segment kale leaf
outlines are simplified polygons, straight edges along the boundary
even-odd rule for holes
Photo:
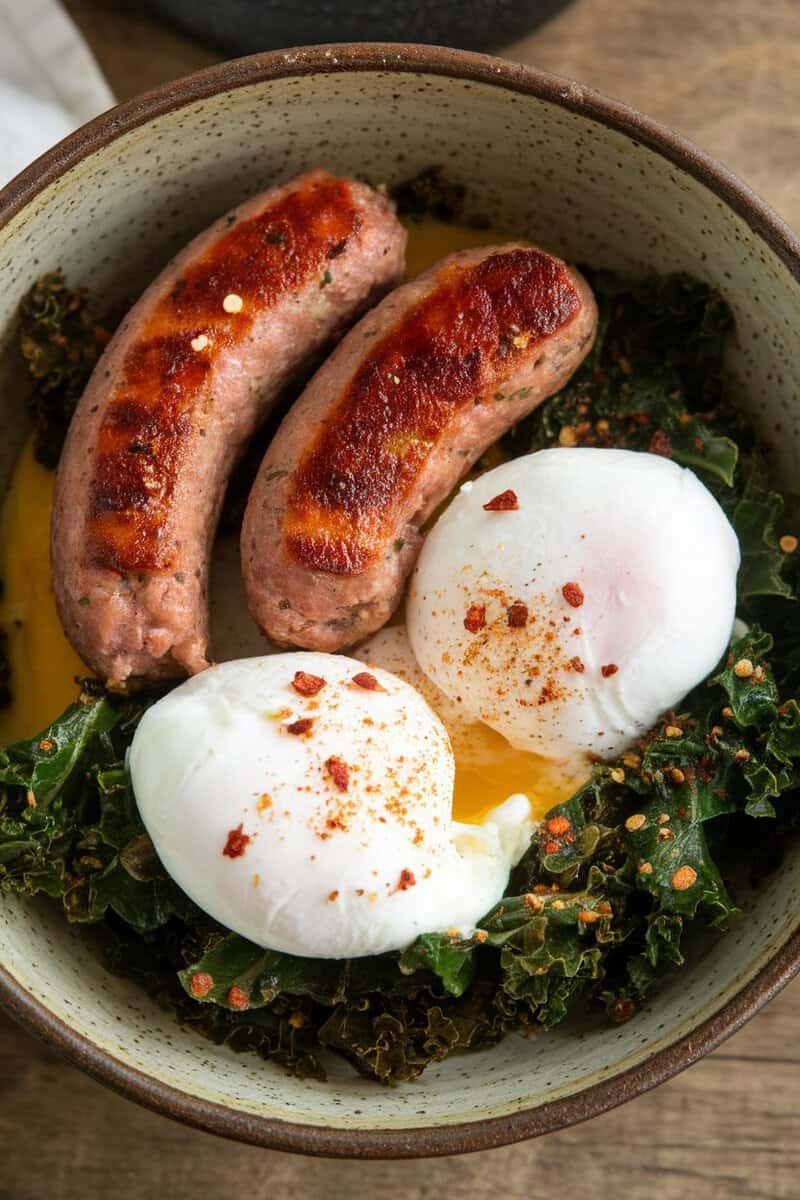
[[[392,197],[401,216],[417,220],[429,215],[443,222],[455,222],[463,219],[467,195],[465,186],[448,181],[440,166],[431,166],[422,170],[412,177],[396,185],[392,191]]]
[[[68,288],[61,269],[38,279],[20,304],[20,347],[34,386],[30,407],[35,426],[35,451],[37,459],[45,466],[56,467],[75,406],[109,337],[94,315],[87,288]]]
[[[250,1008],[266,1006],[280,995],[307,996],[321,1004],[333,1005],[354,1000],[374,992],[386,995],[405,995],[434,981],[417,977],[411,984],[400,971],[396,954],[343,960],[305,958],[263,949],[236,934],[228,934],[220,938],[213,938],[201,957],[181,971],[181,983],[188,994],[204,1002],[211,1002],[235,1009],[245,1004]]]
[[[43,892],[62,901],[68,920],[97,923],[110,909],[135,930],[143,932],[162,926],[174,915],[189,917],[195,908],[161,868],[137,812],[122,759],[147,702],[120,702],[84,697],[37,737],[0,749],[0,892],[20,894]]]

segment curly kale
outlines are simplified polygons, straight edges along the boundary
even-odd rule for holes
[[[488,220],[472,211],[467,190],[463,184],[453,183],[438,164],[423,169],[414,176],[396,185],[392,190],[391,195],[397,207],[398,214],[407,220],[417,221],[429,216],[442,222],[451,223],[456,222],[474,229],[485,229],[489,227]]]
[[[0,892],[31,895],[41,891],[60,901],[70,922],[98,922],[111,911],[134,930],[145,933],[158,928],[173,916],[192,917],[195,908],[161,869],[141,823],[124,766],[124,755],[147,702],[114,702],[85,696],[39,735],[0,750]]]
[[[187,1025],[215,1041],[276,1061],[299,1075],[324,1076],[324,1051],[341,1054],[362,1074],[388,1084],[407,1081],[452,1052],[493,1044],[509,1032],[551,1027],[587,1005],[606,1012],[611,1022],[629,1020],[663,975],[683,963],[688,931],[724,926],[736,917],[743,862],[751,878],[775,864],[786,831],[797,827],[800,778],[800,622],[797,618],[798,566],[785,498],[775,491],[752,429],[725,402],[721,367],[723,342],[732,322],[723,302],[703,285],[681,277],[633,282],[600,272],[592,278],[601,311],[599,338],[590,359],[564,388],[517,428],[506,441],[515,454],[556,444],[622,446],[672,457],[696,471],[727,511],[740,540],[739,611],[748,624],[716,671],[634,747],[610,763],[598,764],[580,790],[548,813],[501,899],[470,937],[430,932],[399,954],[344,961],[305,959],[264,949],[219,926],[194,906],[167,877],[139,819],[123,759],[147,700],[87,695],[40,736],[0,751],[0,890],[17,894],[45,893],[60,903],[69,921],[94,922],[104,931],[109,968],[132,978]]]
[[[67,288],[62,271],[58,270],[38,279],[20,304],[20,347],[34,386],[30,406],[35,428],[35,451],[38,461],[49,467],[56,467],[75,406],[109,337],[94,315],[87,288]]]

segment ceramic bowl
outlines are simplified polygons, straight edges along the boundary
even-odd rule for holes
[[[786,479],[797,478],[800,459],[800,244],[769,209],[728,172],[675,135],[629,109],[568,81],[498,60],[440,48],[374,44],[311,48],[265,54],[218,67],[166,85],[95,120],[39,160],[0,194],[0,391],[2,478],[26,436],[24,372],[13,346],[17,302],[36,277],[58,266],[111,303],[130,299],[189,237],[246,195],[317,163],[390,185],[433,163],[467,186],[475,207],[500,227],[546,245],[569,259],[640,272],[687,270],[721,290],[736,314],[737,330],[729,361],[730,377],[757,423],[776,446],[775,470]],[[413,1084],[385,1090],[335,1063],[328,1082],[300,1081],[252,1056],[235,1054],[184,1032],[131,985],[103,972],[80,934],[44,905],[4,902],[0,911],[0,994],[8,1012],[95,1077],[151,1108],[215,1132],[282,1149],[354,1157],[447,1154],[494,1146],[574,1123],[638,1094],[690,1064],[732,1032],[796,972],[800,963],[800,856],[794,854],[764,885],[736,926],[667,984],[637,1018],[617,1029],[559,1029],[530,1041],[514,1036],[491,1050],[448,1060]]]

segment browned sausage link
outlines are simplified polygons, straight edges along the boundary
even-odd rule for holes
[[[383,625],[396,605],[421,543],[420,526],[485,448],[567,380],[591,348],[596,328],[597,308],[585,279],[554,257],[526,243],[461,252],[446,259],[417,280],[395,291],[355,327],[321,368],[284,421],[265,458],[248,504],[243,531],[243,564],[250,608],[262,629],[276,641],[332,651],[356,641]]]
[[[210,548],[227,479],[249,436],[264,418],[273,400],[307,359],[398,279],[403,267],[405,234],[385,197],[363,185],[316,171],[248,201],[193,241],[149,287],[115,335],[95,371],[73,419],[57,477],[52,530],[53,573],[59,612],[69,639],[89,666],[105,677],[121,681],[131,675],[155,678],[197,671],[207,664],[207,573]]]

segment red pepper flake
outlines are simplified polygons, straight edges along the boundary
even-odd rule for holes
[[[224,849],[222,850],[223,855],[232,859],[237,858],[243,855],[247,846],[251,840],[250,835],[243,833],[243,825],[241,822],[237,828],[229,831]]]
[[[482,506],[485,511],[514,511],[519,509],[519,503],[517,495],[512,489],[507,489],[490,500]]]
[[[314,722],[314,718],[301,718],[285,726],[287,733],[297,736],[307,735],[312,729]]]
[[[348,792],[349,782],[349,775],[350,769],[348,765],[344,760],[337,756],[330,756],[325,763],[325,767],[333,783],[338,790],[344,792]]]
[[[578,673],[583,673],[585,670],[585,666],[580,656],[574,656],[569,661],[569,665],[572,670]]]
[[[210,974],[203,972],[198,972],[191,976],[190,985],[190,989],[192,996],[199,999],[204,997],[214,988],[214,982],[213,978]]]
[[[566,816],[557,816],[548,820],[546,824],[546,828],[547,832],[555,837],[560,836],[568,832],[571,827],[571,822]]]
[[[321,677],[298,670],[295,674],[291,685],[297,693],[305,697],[311,697],[317,695],[321,689],[325,686],[326,680]]]
[[[469,606],[463,622],[464,626],[470,633],[477,633],[486,626],[486,606],[479,604],[473,604]]]
[[[365,671],[356,674],[352,680],[353,684],[364,690],[371,691],[384,691],[385,689],[381,686],[376,677],[369,672]]]
[[[631,999],[620,997],[612,1003],[608,1010],[608,1014],[610,1019],[613,1023],[618,1025],[623,1024],[630,1020],[635,1014],[636,1010],[635,1004]]]
[[[330,892],[327,898],[329,902],[336,902],[338,899],[340,893],[338,889]]]
[[[525,626],[528,620],[529,611],[527,605],[522,602],[513,602],[507,610],[506,617],[507,623],[510,628],[521,628]]]
[[[416,880],[414,874],[410,869],[405,868],[401,870],[398,882],[395,890],[400,891],[405,891],[416,885]]]
[[[654,432],[651,438],[648,449],[651,453],[666,457],[671,457],[672,453],[672,444],[669,435],[664,431],[660,429]]]
[[[613,663],[601,665],[601,674],[604,678],[608,678],[616,674],[619,670],[618,665]]]
[[[239,987],[234,986],[229,989],[226,998],[227,1004],[231,1007],[238,1010],[245,1010],[249,1008],[249,997],[247,993]]]
[[[572,607],[577,608],[583,605],[584,601],[584,594],[582,588],[577,582],[569,581],[562,586],[562,594],[567,603]]]
[[[546,855],[554,854],[558,852],[560,848],[559,844],[554,841],[548,841],[544,846],[544,850]]]

